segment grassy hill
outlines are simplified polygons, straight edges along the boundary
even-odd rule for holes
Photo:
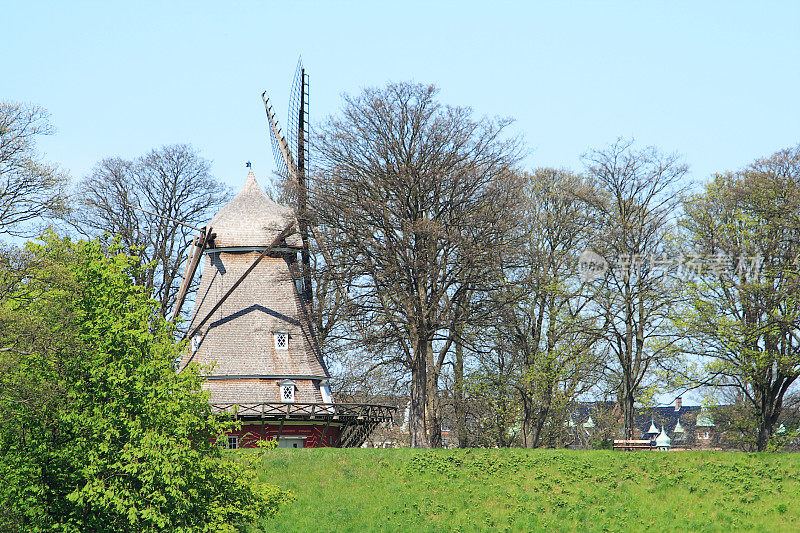
[[[263,479],[296,491],[296,501],[283,507],[278,517],[253,526],[255,531],[574,531],[680,531],[800,531],[800,454],[745,454],[714,452],[633,452],[546,450],[472,450],[278,449],[269,452],[263,466]]]

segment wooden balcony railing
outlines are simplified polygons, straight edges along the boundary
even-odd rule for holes
[[[392,421],[397,408],[392,406],[374,404],[330,403],[295,403],[275,402],[273,403],[243,403],[211,404],[213,413],[220,416],[229,415],[245,420],[260,420],[265,422],[269,420],[281,420],[281,428],[284,420],[317,420],[325,422],[325,428],[332,424],[340,424],[340,432],[335,445],[341,447],[359,447],[374,429],[381,423]]]
[[[260,419],[279,419],[294,418],[298,419],[347,420],[367,420],[373,422],[385,422],[390,421],[397,408],[392,406],[373,404],[329,403],[274,402],[270,403],[229,403],[225,404],[211,403],[213,413],[219,415],[228,414],[239,418]]]

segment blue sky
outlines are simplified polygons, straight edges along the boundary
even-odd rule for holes
[[[703,182],[712,172],[738,168],[755,158],[800,142],[800,2],[401,2],[173,2],[14,2],[3,5],[0,44],[0,99],[34,103],[49,109],[59,133],[40,143],[49,158],[69,170],[75,180],[86,174],[99,159],[109,156],[134,157],[162,144],[189,142],[214,163],[214,175],[238,189],[245,177],[244,161],[251,160],[262,183],[273,168],[260,92],[269,90],[284,122],[290,83],[299,54],[310,72],[312,122],[338,110],[342,93],[405,79],[438,84],[442,102],[473,107],[476,113],[515,117],[514,131],[523,134],[530,150],[525,167],[554,166],[580,170],[580,153],[623,136],[682,155],[691,168],[691,178]]]

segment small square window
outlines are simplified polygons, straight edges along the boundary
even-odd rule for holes
[[[282,395],[282,401],[287,402],[294,402],[294,385],[283,385],[281,388],[282,392],[281,397]]]
[[[234,435],[229,435],[227,438],[227,447],[230,449],[238,449],[239,445],[238,436]]]
[[[274,342],[276,350],[288,350],[288,346],[289,338],[288,332],[274,332]]]
[[[278,390],[279,397],[279,401],[289,403],[295,402],[295,396],[296,384],[293,380],[289,379],[285,379],[279,382],[278,381],[279,391]]]

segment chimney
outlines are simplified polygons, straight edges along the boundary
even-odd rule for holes
[[[677,397],[675,400],[675,409],[674,409],[676,412],[681,410],[682,406],[682,399],[681,397]]]

